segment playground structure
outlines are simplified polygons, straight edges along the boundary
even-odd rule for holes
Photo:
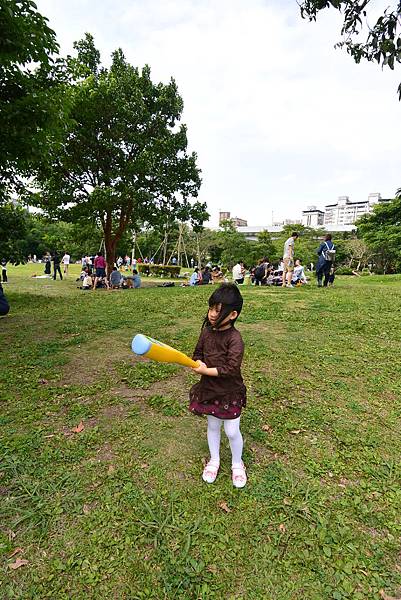
[[[190,262],[188,258],[188,254],[186,249],[184,231],[185,233],[185,224],[180,222],[178,225],[178,238],[170,255],[168,257],[168,249],[169,231],[168,224],[165,225],[164,230],[164,235],[162,240],[155,252],[151,254],[151,258],[155,264],[170,265],[173,257],[177,257],[176,265],[191,268]],[[131,261],[139,254],[143,262],[144,257],[140,247],[137,241],[137,233],[134,229],[132,232],[132,242]],[[198,265],[200,261],[199,233],[196,238],[197,240],[197,245]]]

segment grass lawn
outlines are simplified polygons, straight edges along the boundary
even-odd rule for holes
[[[12,311],[0,321],[0,591],[1,598],[97,600],[182,599],[270,600],[385,599],[401,596],[400,516],[401,512],[401,277],[338,278],[333,289],[317,289],[314,285],[290,290],[243,287],[244,309],[238,324],[246,345],[243,373],[248,389],[248,405],[241,418],[249,483],[243,491],[231,487],[229,448],[223,434],[222,469],[214,486],[201,482],[202,461],[207,457],[206,421],[187,412],[188,388],[198,378],[186,369],[135,359],[129,348],[134,333],[143,332],[190,353],[195,345],[211,288],[145,288],[140,290],[83,292],[76,289],[75,275],[62,282],[29,277],[42,266],[9,268],[9,285],[5,287]]]

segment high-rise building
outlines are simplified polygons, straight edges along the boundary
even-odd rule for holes
[[[379,203],[389,202],[391,200],[381,198],[381,193],[371,193],[366,200],[354,202],[350,201],[348,196],[340,196],[336,204],[330,204],[325,206],[324,225],[332,226],[339,225],[353,225],[363,214],[371,213],[375,205]]]

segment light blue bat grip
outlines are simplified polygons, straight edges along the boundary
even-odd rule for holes
[[[149,350],[151,346],[151,342],[147,337],[142,334],[138,334],[133,337],[132,344],[131,343],[132,351],[136,354],[141,355],[146,354]]]

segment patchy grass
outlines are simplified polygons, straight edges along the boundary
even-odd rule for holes
[[[202,461],[207,457],[205,421],[186,412],[188,387],[198,378],[186,370],[136,359],[129,350],[133,334],[142,331],[190,353],[195,344],[211,289],[150,288],[121,292],[80,292],[72,273],[66,282],[30,278],[35,265],[10,269],[7,292],[12,308],[9,316],[0,320],[1,465],[0,470],[0,586],[2,598],[146,599],[260,599],[277,600],[368,599],[401,595],[400,524],[401,504],[400,433],[401,417],[401,277],[342,278],[333,289],[306,288],[289,290],[243,288],[244,310],[238,325],[246,344],[244,372],[250,399],[242,419],[249,484],[243,491],[231,487],[228,443],[223,439],[222,468],[215,485],[209,487],[201,482]],[[28,562],[13,571],[17,558]],[[82,422],[83,431],[72,431]],[[72,266],[77,277],[80,266]]]

